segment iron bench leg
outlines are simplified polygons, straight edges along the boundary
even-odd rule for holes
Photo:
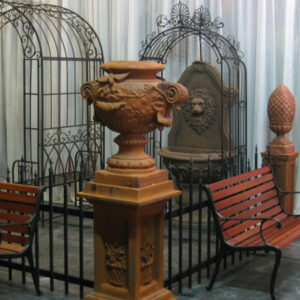
[[[217,260],[216,263],[214,272],[209,284],[206,289],[209,291],[212,289],[214,283],[216,278],[219,271],[219,269],[222,259],[224,256],[226,251],[225,247],[221,245],[220,250],[218,254]]]
[[[33,280],[37,294],[40,296],[42,294],[40,289],[39,286],[39,280],[37,270],[34,266],[33,257],[31,250],[27,255],[28,260],[29,262],[30,268],[32,275]]]
[[[271,298],[272,300],[276,300],[275,294],[274,291],[275,281],[277,273],[281,258],[281,250],[276,248],[274,249],[275,255],[275,261],[272,273],[270,286],[270,290]]]

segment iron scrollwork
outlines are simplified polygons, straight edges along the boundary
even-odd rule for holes
[[[224,24],[219,16],[213,20],[208,9],[202,5],[191,14],[186,4],[185,4],[180,1],[171,8],[170,19],[165,15],[159,15],[156,20],[157,32],[150,33],[142,43],[139,55],[142,60],[153,59],[162,63],[166,63],[166,57],[171,48],[181,40],[191,35],[200,35],[202,39],[208,42],[211,41],[212,48],[218,53],[217,58],[218,63],[220,60],[220,56],[229,56],[236,55],[241,58],[243,54],[239,50],[239,44],[231,35],[226,39],[219,34],[218,30],[224,26]]]
[[[223,27],[225,23],[221,22],[220,17],[215,18],[215,20],[211,22],[211,16],[209,10],[205,7],[201,5],[200,8],[196,9],[193,15],[191,16],[187,5],[180,1],[174,5],[171,11],[171,18],[169,19],[164,15],[158,16],[157,21],[157,25],[158,29],[165,28],[169,26],[180,27],[184,26],[189,27],[200,30],[217,30]]]
[[[1,24],[0,28],[3,28],[6,24],[11,23],[15,28],[19,34],[23,49],[24,55],[25,57],[30,59],[35,58],[41,58],[41,51],[37,35],[32,23],[29,20],[24,14],[24,11],[18,7],[16,9],[13,5],[9,4],[10,5],[9,9],[1,13]],[[3,3],[1,8],[4,8]]]
[[[93,28],[81,17],[72,11],[65,8],[48,4],[34,4],[23,2],[1,2],[1,9],[5,8],[5,4],[9,5],[10,9],[5,11],[4,13],[0,13],[1,17],[1,29],[7,23],[12,23],[16,29],[21,21],[23,33],[19,32],[23,46],[24,52],[27,58],[40,58],[40,51],[36,51],[38,40],[35,40],[34,35],[37,35],[35,31],[34,26],[29,20],[27,16],[33,17],[34,15],[39,16],[43,14],[55,19],[64,21],[73,29],[75,33],[79,35],[79,39],[83,46],[87,57],[90,58],[103,59],[102,54],[101,44]],[[99,47],[101,51],[98,51]]]

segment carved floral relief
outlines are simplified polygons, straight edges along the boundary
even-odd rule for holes
[[[120,245],[118,241],[116,240],[112,242],[107,242],[104,244],[105,248],[105,261],[107,281],[111,284],[115,286],[123,287],[127,285],[128,277],[127,279],[128,259],[128,249],[126,245]]]
[[[141,250],[140,248],[141,256],[141,281],[143,285],[145,285],[151,282],[154,278],[153,269],[155,262],[155,223],[152,217],[147,219],[142,222],[142,231]]]

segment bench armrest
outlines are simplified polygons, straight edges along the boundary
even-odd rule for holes
[[[236,221],[234,220],[241,221],[254,221],[252,220],[262,221],[261,225],[267,221],[272,221],[277,223],[277,228],[281,228],[282,226],[282,224],[280,220],[275,218],[261,218],[257,217],[251,218],[244,218],[226,217],[221,216],[223,215],[218,214],[221,219],[223,220],[220,220],[225,222],[221,225],[223,226],[227,221]]]
[[[266,240],[263,233],[263,226],[265,222],[270,221],[275,222],[276,224],[276,228],[280,229],[282,227],[282,223],[279,219],[273,218],[261,218],[257,217],[251,218],[247,218],[223,217],[222,215],[218,214],[223,221],[224,221],[220,228],[222,228],[224,224],[228,221],[252,221],[254,220],[261,221],[260,226],[260,234],[263,241],[266,245],[271,246]]]

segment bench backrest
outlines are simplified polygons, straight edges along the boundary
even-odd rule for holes
[[[44,189],[37,186],[25,185],[4,182],[0,182],[0,224],[15,223],[22,223],[30,221],[30,226],[31,230],[29,232],[29,227],[24,225],[8,226],[10,227],[0,226],[1,234],[1,242],[6,242],[12,245],[20,245],[24,247],[32,242],[33,236],[38,218],[39,209],[43,191]]]
[[[222,223],[222,217],[226,218],[230,217],[235,218],[265,218],[276,217],[280,219],[282,211],[279,200],[275,182],[272,172],[269,166],[268,166],[213,183],[207,186],[208,194],[214,213],[214,217],[221,235],[227,241],[236,244],[249,238],[258,232],[260,227],[261,221],[254,220],[243,222],[235,220]]]

